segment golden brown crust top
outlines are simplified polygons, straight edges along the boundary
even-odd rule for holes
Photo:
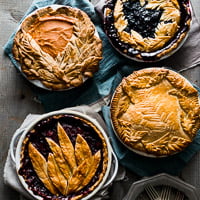
[[[40,80],[44,86],[50,89],[57,90],[68,89],[68,88],[80,86],[86,79],[93,76],[93,75],[98,69],[99,62],[102,58],[102,42],[96,35],[94,26],[87,14],[76,8],[64,6],[56,9],[49,7],[43,8],[37,11],[36,13],[29,16],[25,19],[15,37],[13,47],[13,53],[16,60],[20,63],[21,69],[28,79],[33,80]]]
[[[197,132],[200,127],[200,108],[197,90],[184,78],[174,71],[162,68],[150,68],[137,71],[133,73],[123,80],[116,90],[111,105],[111,116],[114,128],[121,141],[131,148],[131,149],[146,153],[150,155],[159,156],[164,156],[173,154],[182,151],[190,143],[191,143]]]

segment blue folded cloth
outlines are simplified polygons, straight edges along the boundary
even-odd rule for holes
[[[162,66],[169,67],[177,71],[184,68],[192,68],[200,63],[200,28],[194,15],[193,18],[193,22],[188,39],[180,50],[172,56],[160,62],[154,63],[138,63],[125,58],[118,53],[110,44],[103,30],[102,24],[102,20],[97,13],[93,5],[87,0],[34,0],[32,4],[25,14],[22,20],[30,13],[38,8],[54,4],[65,5],[79,8],[87,13],[95,25],[103,44],[103,58],[100,63],[99,70],[93,78],[89,79],[80,87],[65,91],[49,91],[42,89],[30,84],[30,87],[42,103],[46,112],[79,105],[92,103],[105,96],[112,94],[116,87],[121,81],[123,77],[128,75],[134,71],[145,67],[154,66]],[[188,161],[200,147],[200,136],[198,135],[194,141],[194,143],[181,154],[167,158],[157,160],[139,156],[127,150],[117,141],[110,125],[109,107],[104,107],[102,111],[108,127],[108,134],[110,135],[113,146],[121,164],[136,173],[142,176],[146,176],[161,172],[167,172],[171,174],[178,174]],[[4,47],[5,52],[9,57],[16,68],[20,67],[13,57],[12,51],[13,39],[16,31],[15,30]]]

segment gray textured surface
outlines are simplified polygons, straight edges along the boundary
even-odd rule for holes
[[[0,145],[0,199],[3,200],[16,200],[20,199],[19,194],[13,190],[4,185],[3,180],[3,169],[6,158],[10,140],[13,133],[20,125],[23,120],[28,113],[43,113],[43,109],[41,105],[34,101],[34,94],[30,92],[30,88],[28,84],[16,70],[13,66],[8,58],[4,55],[3,50],[3,46],[8,39],[10,35],[17,26],[17,24],[31,3],[31,0],[0,0],[0,69],[0,124],[1,130],[0,134],[1,138]],[[187,165],[183,171],[181,176],[185,181],[194,185],[195,186],[200,188],[200,153],[198,153]],[[198,66],[194,68],[181,73],[186,77],[192,82],[200,86],[200,71]],[[198,0],[192,0],[193,5],[196,15],[200,22],[200,5]],[[127,180],[122,188],[120,185],[120,189],[125,191],[130,185],[130,181],[131,179],[132,175],[134,180],[135,178],[134,174],[127,177]],[[115,194],[117,194],[118,198],[114,195],[113,199],[117,200],[123,198],[116,192],[119,191],[116,184]]]

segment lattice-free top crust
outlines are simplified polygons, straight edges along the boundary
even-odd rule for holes
[[[123,80],[117,88],[111,103],[111,117],[113,125],[117,135],[125,145],[134,150],[155,156],[167,156],[181,151],[191,143],[197,132],[200,127],[200,108],[197,90],[184,78],[176,72],[162,68],[149,68],[134,72]]]

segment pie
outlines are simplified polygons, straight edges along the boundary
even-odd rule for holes
[[[108,0],[104,10],[105,14],[104,27],[105,31],[114,47],[122,54],[138,61],[156,61],[165,57],[175,51],[185,39],[190,28],[191,16],[190,5],[189,0],[116,0]]]
[[[124,78],[115,91],[111,104],[111,116],[112,122],[116,135],[123,144],[130,149],[140,154],[155,157],[168,156],[180,152],[192,142],[200,127],[200,104],[198,96],[198,91],[181,75],[171,70],[162,68],[146,68],[141,70],[133,72],[132,74]]]
[[[19,62],[21,70],[26,77],[30,80],[39,80],[44,87],[53,90],[62,90],[80,86],[87,79],[93,76],[96,71],[98,71],[99,62],[102,58],[102,42],[98,35],[94,25],[87,14],[79,9],[66,6],[54,6],[56,5],[42,8],[37,10],[26,18],[21,25],[14,38],[13,51],[14,58]]]
[[[78,116],[67,114],[61,114],[57,115],[54,115],[40,121],[28,132],[23,142],[20,159],[21,164],[18,172],[20,176],[22,176],[29,188],[34,194],[45,200],[55,199],[60,200],[66,199],[75,200],[81,199],[91,193],[102,181],[108,166],[108,151],[106,142],[104,137],[98,128],[91,122]]]

